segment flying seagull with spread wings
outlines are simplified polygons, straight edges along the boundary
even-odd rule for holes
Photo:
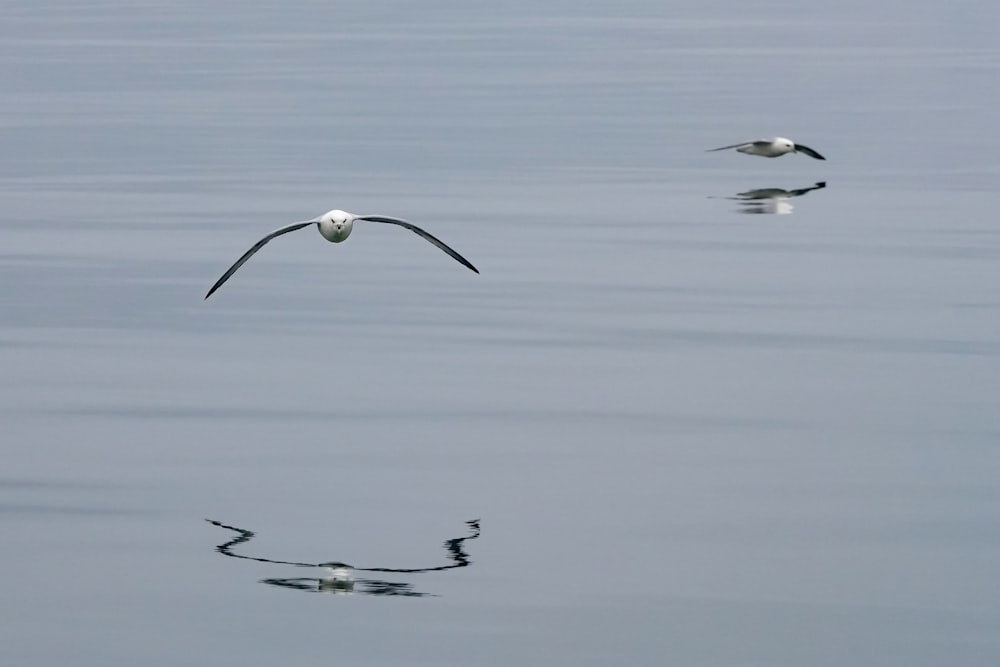
[[[472,264],[456,251],[434,236],[409,222],[399,218],[377,215],[356,215],[340,210],[332,210],[312,220],[293,223],[272,232],[257,242],[230,267],[206,294],[205,299],[209,297],[220,287],[247,261],[268,242],[281,235],[315,224],[323,237],[330,242],[339,243],[343,241],[351,234],[355,220],[393,224],[412,231],[437,247],[474,272],[480,273]]]
[[[819,160],[826,160],[823,156],[816,151],[802,144],[795,143],[789,139],[781,137],[740,143],[707,150],[707,152],[735,149],[739,152],[750,155],[754,155],[772,158],[781,156],[790,153],[802,153]]]

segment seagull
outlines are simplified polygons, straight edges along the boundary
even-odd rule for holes
[[[281,235],[315,224],[323,237],[330,242],[339,243],[345,240],[351,233],[354,221],[359,220],[392,224],[401,226],[412,231],[439,248],[466,267],[478,274],[479,272],[471,263],[450,247],[429,233],[407,221],[397,218],[378,215],[356,215],[340,210],[332,210],[312,220],[296,222],[271,232],[256,243],[230,267],[206,294],[205,299],[209,297],[231,277],[246,261],[271,240]]]
[[[706,152],[720,151],[734,148],[739,152],[747,154],[772,158],[781,156],[789,153],[800,152],[819,160],[826,160],[823,156],[811,148],[782,137],[776,137],[771,139],[765,139],[726,146],[714,149],[710,149]]]

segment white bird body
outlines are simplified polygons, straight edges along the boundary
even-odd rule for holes
[[[324,238],[331,242],[339,243],[345,240],[350,234],[353,229],[353,223],[357,216],[351,214],[341,210],[333,210],[328,212],[316,219],[319,231]]]
[[[775,137],[770,139],[764,139],[725,146],[707,151],[711,152],[732,149],[745,154],[773,158],[787,154],[800,152],[820,160],[826,159],[814,150],[804,145],[796,143],[784,137]]]
[[[457,261],[476,273],[480,273],[471,263],[454,250],[429,233],[403,219],[377,215],[356,215],[336,208],[312,220],[293,223],[272,232],[260,240],[235,262],[211,288],[206,295],[205,300],[220,287],[252,256],[273,238],[315,224],[323,237],[330,242],[339,243],[347,239],[353,229],[354,222],[358,220],[394,224],[410,230],[436,246]]]

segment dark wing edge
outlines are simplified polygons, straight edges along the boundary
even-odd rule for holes
[[[827,159],[816,151],[804,145],[796,143],[795,146],[795,151],[803,153],[819,160],[824,160]]]
[[[406,228],[420,236],[440,249],[457,261],[479,275],[478,269],[456,251],[434,236],[413,224],[398,218],[374,215],[365,215],[363,216],[358,216],[357,219],[367,221],[394,224]]]
[[[315,220],[311,221],[298,222],[279,229],[272,232],[260,240],[236,261],[218,280],[211,288],[203,299],[207,299],[220,287],[251,257],[261,248],[271,240],[276,237],[302,228],[312,224],[316,224]]]

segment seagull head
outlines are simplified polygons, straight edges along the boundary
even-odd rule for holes
[[[777,137],[772,140],[772,144],[777,148],[786,152],[796,152],[796,148],[795,143],[790,140],[786,138],[781,137]]]
[[[351,233],[353,226],[353,221],[357,218],[353,214],[340,210],[332,210],[320,216],[317,221],[320,233],[328,240],[332,242],[338,243],[346,239]]]

